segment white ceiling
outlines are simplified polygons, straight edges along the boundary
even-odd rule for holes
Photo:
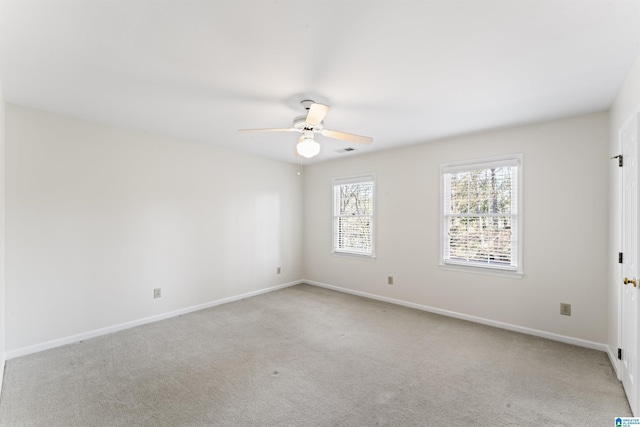
[[[228,0],[197,1],[161,0],[2,0],[0,7],[0,76],[6,101],[122,127],[152,131],[295,163],[302,159],[294,155],[298,133],[238,133],[239,128],[289,127],[294,116],[305,113],[298,101],[308,97],[333,107],[324,121],[326,128],[374,137],[372,145],[360,146],[316,136],[322,147],[321,155],[303,164],[467,133],[605,110],[609,108],[627,73],[640,52],[640,0],[443,0],[439,1],[367,0]],[[346,154],[333,152],[348,145],[359,150]]]

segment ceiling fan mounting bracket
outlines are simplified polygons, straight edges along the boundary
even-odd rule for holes
[[[315,103],[315,101],[306,99],[304,101],[303,99],[300,103],[303,107],[304,108],[308,111],[310,109],[311,105]]]

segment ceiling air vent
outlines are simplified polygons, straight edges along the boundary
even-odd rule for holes
[[[356,151],[354,148],[348,147],[346,148],[335,150],[335,152],[340,153],[340,154],[349,152]]]

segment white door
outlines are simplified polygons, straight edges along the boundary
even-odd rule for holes
[[[622,206],[622,248],[623,254],[622,273],[623,279],[620,284],[621,306],[621,340],[620,347],[622,351],[621,373],[623,385],[634,416],[638,416],[640,408],[640,396],[638,372],[638,285],[640,281],[638,271],[638,179],[638,116],[637,114],[625,124],[620,133],[623,159],[622,178],[623,185]]]

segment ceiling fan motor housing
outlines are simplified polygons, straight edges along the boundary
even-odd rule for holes
[[[322,130],[323,126],[323,122],[315,126],[311,126],[306,123],[307,115],[302,115],[295,118],[294,118],[292,127],[297,130],[301,131],[306,129],[311,130],[315,132],[319,132]]]

